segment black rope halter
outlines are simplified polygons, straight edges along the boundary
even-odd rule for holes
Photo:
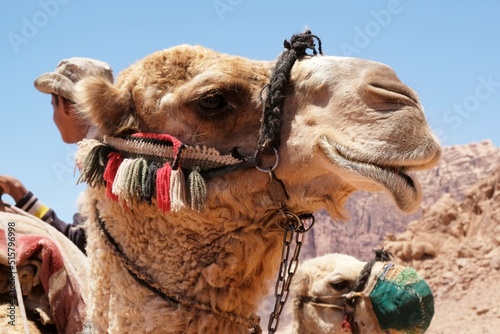
[[[360,274],[353,285],[350,292],[346,294],[345,299],[347,307],[345,311],[346,316],[346,320],[351,328],[353,333],[359,333],[359,330],[357,326],[354,321],[354,315],[355,309],[360,299],[359,295],[366,287],[371,274],[372,269],[376,262],[386,262],[391,260],[392,254],[382,248],[374,250],[375,255],[373,259],[366,263],[362,270]]]
[[[317,55],[314,41],[318,40],[318,51],[322,55],[321,40],[316,36],[310,33],[312,32],[308,30],[303,33],[293,35],[290,41],[285,40],[284,45],[285,49],[279,57],[271,76],[270,83],[266,86],[267,90],[267,95],[264,101],[264,108],[261,123],[260,135],[256,155],[263,153],[273,153],[273,149],[279,147],[280,143],[279,137],[281,132],[282,122],[283,106],[289,83],[291,71],[294,64],[297,60],[307,55],[306,50],[309,49],[313,50],[313,55]]]

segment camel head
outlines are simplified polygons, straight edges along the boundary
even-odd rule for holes
[[[342,202],[354,190],[387,191],[403,211],[411,211],[418,206],[422,192],[410,172],[428,168],[436,163],[440,154],[440,148],[426,121],[423,109],[415,92],[401,82],[392,69],[383,64],[361,59],[324,56],[304,56],[294,64],[288,86],[275,94],[284,94],[281,127],[278,140],[280,144],[275,146],[279,160],[275,173],[285,184],[290,196],[290,205],[298,212],[327,208],[333,216],[338,216]],[[182,45],[153,53],[120,73],[115,87],[99,77],[82,81],[80,99],[83,115],[98,127],[102,135],[119,136],[140,132],[145,133],[167,134],[176,138],[185,145],[213,147],[223,155],[235,154],[250,157],[256,152],[263,111],[262,98],[276,62],[258,61],[218,53],[199,46]],[[240,190],[245,188],[253,193],[265,190],[267,178],[255,169],[249,172],[211,180],[209,186],[217,191],[237,192],[237,199],[248,195]],[[276,157],[272,153],[262,158],[273,162]]]
[[[320,334],[335,333],[414,333],[422,333],[427,329],[434,314],[434,302],[431,290],[425,281],[417,275],[413,268],[405,267],[386,261],[374,261],[369,265],[349,255],[335,253],[314,258],[304,262],[298,269],[292,285],[294,297],[293,306],[294,319],[292,332],[297,334],[314,333]],[[357,293],[353,291],[366,272],[364,285]]]
[[[133,305],[147,297],[135,299],[136,293],[124,294],[106,271],[123,271],[120,261],[104,252],[110,246],[104,244],[98,225],[104,222],[117,247],[142,271],[146,271],[165,289],[194,303],[212,306],[219,311],[249,318],[267,290],[267,281],[276,275],[284,233],[277,222],[285,209],[300,218],[324,207],[336,218],[343,217],[343,203],[354,190],[387,191],[401,210],[410,211],[416,208],[421,197],[421,190],[411,172],[431,167],[439,158],[440,148],[426,121],[423,109],[415,93],[400,81],[388,66],[367,60],[307,54],[308,48],[314,49],[314,39],[305,33],[307,49],[300,43],[288,43],[282,55],[276,61],[260,61],[219,53],[200,46],[181,45],[153,53],[121,72],[114,85],[99,77],[87,78],[78,83],[76,97],[82,117],[97,127],[101,139],[81,142],[77,160],[82,172],[82,179],[90,185],[86,198],[89,217],[87,252],[99,268],[109,261],[106,270],[95,269],[94,275],[99,280],[94,284],[112,292],[96,294],[96,301],[89,313],[103,322],[131,322],[124,318],[103,316],[111,301],[97,310],[104,296],[120,295],[120,305]],[[234,328],[212,327],[200,329],[201,323],[184,314],[168,317],[155,309],[149,312],[183,332],[192,325],[193,332],[206,331],[237,332]],[[122,285],[134,284],[133,279],[124,273]],[[156,323],[153,318],[134,321]]]

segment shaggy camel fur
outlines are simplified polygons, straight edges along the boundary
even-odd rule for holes
[[[306,261],[299,267],[292,283],[293,299],[293,321],[291,328],[287,333],[302,334],[314,333],[319,334],[351,333],[351,324],[357,326],[357,333],[364,334],[403,333],[423,333],[429,324],[434,312],[434,304],[432,295],[428,286],[422,279],[418,277],[413,269],[395,265],[389,262],[377,262],[371,267],[368,289],[372,288],[384,267],[385,272],[392,270],[400,274],[399,283],[411,296],[418,293],[411,287],[418,285],[425,294],[420,296],[420,300],[391,296],[386,298],[395,298],[390,310],[397,312],[400,308],[400,322],[407,321],[414,326],[411,330],[405,327],[399,331],[394,328],[382,330],[372,309],[374,304],[363,299],[356,306],[350,324],[346,324],[346,313],[349,307],[344,297],[351,291],[355,283],[366,264],[351,256],[337,253],[329,254]],[[404,285],[402,277],[406,278],[408,285]],[[387,294],[389,289],[382,289]],[[416,275],[409,279],[412,273]],[[413,319],[408,315],[413,313]],[[365,296],[370,293],[363,292]],[[415,316],[416,313],[423,317]],[[390,274],[386,274],[385,280]],[[385,269],[390,265],[390,269]],[[390,321],[394,322],[393,317]]]
[[[206,177],[206,185],[198,187],[207,195],[192,207],[172,204],[170,211],[160,190],[149,201],[124,197],[112,181],[124,177],[119,169],[114,180],[108,173],[107,188],[102,180],[90,183],[85,202],[87,221],[90,292],[88,308],[89,325],[94,333],[247,333],[256,322],[253,315],[262,299],[268,292],[270,280],[276,279],[283,241],[283,230],[275,222],[283,216],[278,210],[285,204],[288,211],[300,215],[324,208],[335,218],[343,217],[343,205],[349,194],[358,189],[388,192],[403,211],[416,209],[421,197],[421,190],[407,172],[432,167],[440,156],[440,147],[430,130],[416,94],[401,82],[389,66],[361,59],[305,55],[293,65],[283,108],[279,144],[273,146],[277,154],[259,153],[262,169],[275,165],[274,175],[252,167]],[[100,78],[90,78],[79,82],[77,98],[84,117],[92,122],[109,141],[114,153],[127,157],[127,148],[118,149],[115,138],[135,133],[169,134],[189,147],[202,146],[214,148],[223,155],[252,157],[256,150],[261,124],[263,101],[275,61],[258,61],[216,52],[200,46],[182,45],[153,53],[121,72],[114,86]],[[137,282],[125,267],[120,252],[137,268],[172,298],[163,298]],[[285,203],[279,203],[269,195],[270,175],[284,183],[289,196]],[[88,140],[80,145],[77,164],[85,170],[89,153]],[[107,172],[117,160],[108,155]],[[106,240],[102,224],[115,243]]]

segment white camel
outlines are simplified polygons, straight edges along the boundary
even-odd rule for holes
[[[300,334],[312,333],[319,334],[351,333],[366,334],[401,333],[423,333],[428,327],[434,314],[434,301],[432,293],[428,285],[412,268],[401,266],[389,261],[388,257],[366,263],[348,255],[334,253],[307,260],[299,267],[292,283],[293,299],[293,321],[289,333]]]
[[[90,331],[96,333],[243,333],[260,331],[259,320],[255,315],[258,305],[268,291],[269,282],[277,277],[285,237],[292,240],[309,228],[312,212],[325,207],[334,218],[344,217],[343,203],[354,190],[387,191],[401,210],[410,211],[418,206],[421,194],[417,181],[408,173],[434,166],[440,156],[440,147],[429,128],[417,95],[400,81],[392,69],[385,65],[367,60],[306,54],[307,49],[314,49],[315,36],[308,32],[293,36],[282,55],[275,61],[259,61],[218,53],[200,46],[182,45],[153,53],[121,72],[114,85],[98,77],[81,81],[78,88],[78,100],[84,117],[96,125],[103,140],[81,142],[77,160],[83,180],[89,184],[84,205],[87,222],[90,294],[87,309]],[[295,265],[294,256],[285,257],[284,282],[288,285]],[[274,332],[278,321],[271,321],[270,332]]]

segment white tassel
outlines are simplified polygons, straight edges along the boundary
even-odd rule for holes
[[[170,192],[171,208],[172,212],[178,212],[186,207],[186,192],[185,179],[181,167],[171,171],[170,186]]]
[[[112,186],[112,193],[116,195],[120,201],[122,200],[128,203],[130,200],[130,195],[128,191],[129,187],[129,183],[131,182],[130,175],[131,168],[134,163],[134,159],[125,158],[118,168],[115,179]]]

